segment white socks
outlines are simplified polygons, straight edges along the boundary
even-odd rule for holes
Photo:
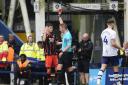
[[[97,85],[101,85],[101,79],[103,75],[104,71],[102,70],[100,70],[98,74],[97,81]]]
[[[114,76],[115,80],[117,83],[117,85],[121,85],[121,83],[119,79],[119,75],[118,72],[114,72]]]

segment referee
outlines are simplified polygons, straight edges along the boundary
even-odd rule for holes
[[[58,71],[58,85],[63,84],[62,81],[63,83],[62,79],[63,81],[62,76],[63,78],[63,73],[66,72],[67,72],[68,81],[69,85],[73,85],[73,76],[72,78],[73,72],[72,63],[73,51],[71,47],[72,45],[72,36],[70,32],[67,27],[67,26],[63,21],[61,17],[59,15],[60,26],[59,24],[60,30],[60,31],[63,35],[62,36],[62,42],[58,42],[61,44],[62,44],[62,46],[61,50],[62,50],[59,54],[59,60],[57,69]]]

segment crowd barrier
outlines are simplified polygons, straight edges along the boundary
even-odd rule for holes
[[[117,85],[114,83],[116,83],[114,79],[114,77],[113,73],[114,73],[112,68],[107,68],[105,72],[104,73],[103,78],[102,76],[102,80],[101,83],[102,81],[101,85]],[[120,81],[124,84],[122,85],[128,85],[128,68],[127,67],[123,68],[125,67],[120,67],[119,70],[119,77]],[[90,72],[90,74],[89,85],[95,85],[96,83],[97,77],[99,70],[100,69],[96,69],[94,68],[89,70]],[[46,71],[42,71],[35,70],[34,72],[33,70],[31,74],[33,75],[44,76],[48,75],[46,73]],[[46,63],[36,62],[35,62],[34,61],[33,66],[40,69],[40,65],[41,67],[42,69],[45,64]],[[0,70],[0,74],[7,74],[14,73],[16,72],[9,70],[11,71],[7,70]],[[12,64],[16,64],[16,62],[0,62],[0,64],[3,63]]]

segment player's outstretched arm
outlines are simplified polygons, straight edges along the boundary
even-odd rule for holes
[[[60,24],[63,24],[64,23],[61,16],[59,16],[59,20]]]
[[[58,12],[59,20],[60,24],[63,24],[64,23],[62,17],[61,18],[62,10],[63,9],[59,9]]]

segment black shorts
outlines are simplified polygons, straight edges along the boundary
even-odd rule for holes
[[[58,63],[63,65],[63,68],[67,68],[72,66],[72,61],[73,53],[71,52],[64,52],[62,56],[61,55],[61,59],[60,57]]]
[[[88,73],[89,73],[89,61],[83,60],[79,60],[78,63],[78,68],[79,72]]]

